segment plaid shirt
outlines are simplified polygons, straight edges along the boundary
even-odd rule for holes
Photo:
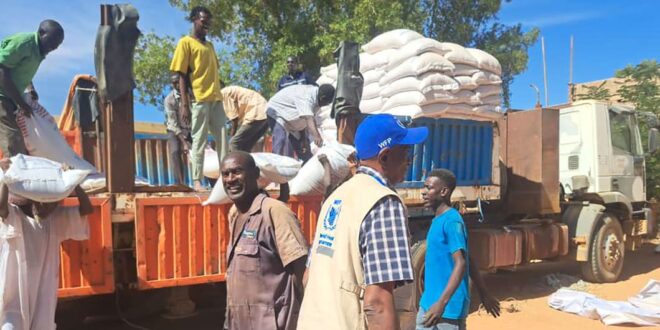
[[[388,282],[408,282],[413,280],[413,272],[409,244],[409,234],[407,222],[407,212],[401,200],[393,196],[387,196],[378,201],[364,219],[362,223],[359,235],[359,241],[365,280],[365,285],[369,285]],[[357,171],[371,176],[381,183],[394,190],[394,189],[381,174],[368,167],[362,166]]]

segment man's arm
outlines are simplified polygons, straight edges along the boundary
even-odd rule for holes
[[[370,330],[387,329],[398,329],[399,325],[397,321],[393,296],[394,282],[386,282],[366,286],[364,297],[364,310]]]
[[[79,213],[81,216],[85,216],[90,214],[93,213],[93,207],[90,199],[86,192],[79,186],[76,186],[75,190],[79,203]]]
[[[3,220],[7,218],[9,213],[8,197],[9,193],[8,188],[6,184],[2,183],[0,186],[0,217]]]
[[[307,120],[307,129],[308,133],[312,136],[313,140],[317,147],[321,147],[323,144],[323,140],[316,124],[315,119],[313,116],[308,116],[306,120]]]
[[[28,116],[31,116],[32,110],[30,106],[26,103],[22,97],[22,93],[18,90],[13,81],[11,77],[11,73],[9,68],[1,64],[0,65],[0,87],[6,94],[10,98],[15,102],[21,112]]]
[[[181,121],[184,125],[189,126],[191,122],[191,118],[190,103],[188,92],[187,92],[189,87],[187,81],[185,73],[178,72],[179,76],[179,90],[181,97],[179,108],[179,116]]]
[[[432,327],[441,321],[446,306],[461,282],[465,273],[466,267],[466,261],[463,254],[463,250],[458,250],[452,253],[452,258],[454,263],[454,267],[451,274],[445,289],[438,300],[427,312],[424,316],[424,327]]]
[[[487,312],[496,318],[500,316],[500,305],[498,300],[491,296],[481,275],[478,268],[474,262],[473,258],[469,258],[469,275],[473,282],[476,288],[482,303]]]

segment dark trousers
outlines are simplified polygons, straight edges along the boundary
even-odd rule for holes
[[[266,133],[268,127],[267,120],[258,120],[246,124],[242,124],[238,129],[235,135],[231,139],[230,143],[230,147],[231,151],[241,151],[250,152],[259,139]]]
[[[20,153],[23,154],[27,154],[27,152],[22,134],[16,122],[16,117],[15,112],[17,108],[11,100],[5,97],[0,97],[0,149],[5,158],[13,156]]]
[[[310,159],[312,156],[309,139],[306,131],[300,131],[301,138],[299,139],[288,133],[284,127],[278,123],[277,123],[275,119],[268,117],[268,124],[271,130],[272,136],[272,151],[273,153],[294,158],[294,154],[298,156],[298,158],[304,162]]]

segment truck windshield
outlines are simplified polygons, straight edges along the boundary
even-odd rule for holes
[[[636,120],[633,114],[629,112],[617,112],[610,110],[609,113],[611,137],[611,141],[614,154],[625,155],[641,155],[642,153],[638,129]]]

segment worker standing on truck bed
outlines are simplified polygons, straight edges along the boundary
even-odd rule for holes
[[[211,12],[205,7],[197,6],[192,9],[189,19],[193,24],[193,31],[191,35],[182,37],[177,44],[170,67],[171,71],[179,73],[179,86],[181,98],[179,111],[183,124],[191,123],[192,133],[192,148],[191,157],[193,169],[192,173],[195,190],[203,190],[201,183],[203,176],[204,150],[209,131],[215,140],[218,147],[218,161],[220,162],[222,158],[226,117],[223,107],[218,69],[219,65],[217,56],[212,43],[206,37],[210,27],[212,18]],[[186,92],[191,84],[193,94],[195,98],[191,111],[190,100]]]
[[[407,128],[392,115],[380,114],[367,117],[356,130],[355,144],[360,165],[356,175],[339,187],[326,199],[319,214],[316,236],[308,260],[305,292],[297,329],[357,329],[366,328],[368,322],[369,329],[393,329],[398,328],[393,296],[395,284],[414,280],[410,254],[406,208],[392,186],[403,181],[410,161],[409,146],[424,142],[428,135],[427,127]]]
[[[437,169],[430,172],[424,184],[425,190],[422,195],[428,207],[435,211],[435,217],[427,234],[427,248],[425,257],[424,290],[420,301],[416,324],[418,330],[462,330],[466,328],[466,319],[470,303],[468,283],[468,254],[466,228],[462,218],[458,211],[450,206],[452,193],[456,186],[456,176],[447,169]]]
[[[227,253],[227,302],[228,314],[226,323],[231,330],[249,329],[276,330],[295,330],[303,292],[302,281],[308,248],[297,218],[287,205],[269,197],[258,188],[259,169],[250,154],[240,151],[227,154],[221,165],[221,180],[227,194],[234,204],[229,213],[230,238]]]
[[[223,87],[221,91],[223,97],[224,109],[231,124],[230,133],[231,139],[229,144],[231,151],[243,151],[250,152],[259,139],[266,133],[268,127],[267,123],[266,108],[267,101],[263,96],[256,91],[238,86]]]
[[[286,63],[288,72],[280,78],[277,88],[278,92],[284,88],[296,85],[312,85],[316,86],[316,84],[311,78],[304,70],[300,70],[299,66],[300,66],[298,58],[295,56],[289,56]]]
[[[166,97],[164,101],[164,105],[166,121],[165,123],[168,136],[168,152],[169,162],[172,166],[173,171],[175,175],[177,184],[184,184],[183,163],[183,154],[189,152],[192,140],[190,133],[191,128],[189,123],[184,124],[178,115],[181,101],[181,96],[179,86],[179,75],[174,73],[171,77],[172,90]]]
[[[16,122],[15,111],[19,110],[24,116],[30,116],[32,112],[31,108],[22,97],[23,92],[27,91],[34,99],[38,99],[32,81],[41,63],[47,54],[58,48],[64,38],[64,31],[60,24],[53,20],[44,20],[40,24],[37,32],[27,33],[19,33],[8,37],[0,42],[0,149],[6,158],[20,153],[28,154],[22,136]]]
[[[288,87],[278,92],[268,101],[267,108],[268,124],[272,133],[272,153],[294,158],[294,151],[300,160],[306,161],[311,158],[309,135],[313,137],[315,144],[320,147],[323,141],[314,118],[320,107],[330,104],[334,98],[335,90],[332,85],[325,84],[320,86],[298,85]]]
[[[52,330],[56,329],[55,318],[60,261],[60,243],[66,239],[85,240],[89,235],[89,226],[86,215],[91,214],[93,210],[90,200],[82,188],[78,186],[75,190],[79,203],[78,207],[64,207],[54,203],[39,203],[16,196],[9,196],[8,187],[4,183],[0,187],[0,254],[3,258],[0,262],[3,266],[0,275],[0,329],[37,329]],[[9,159],[2,159],[0,165],[3,171],[7,171],[11,163]]]

